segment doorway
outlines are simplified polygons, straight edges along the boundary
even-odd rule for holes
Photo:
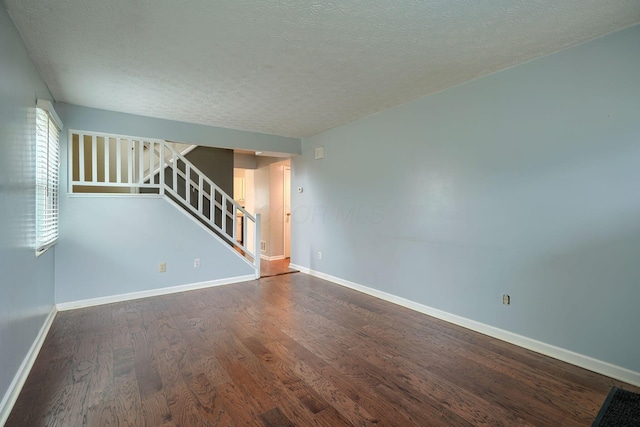
[[[291,240],[292,227],[291,192],[292,167],[289,159],[273,159],[261,158],[255,171],[253,183],[254,189],[253,193],[255,212],[262,214],[260,243],[261,243],[261,277],[266,277],[274,275],[295,272],[289,266],[292,249]],[[250,197],[247,190],[247,202]]]

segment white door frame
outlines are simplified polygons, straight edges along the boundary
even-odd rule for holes
[[[291,254],[291,178],[291,167],[286,165],[283,169],[283,203],[284,225],[283,229],[284,249],[284,258],[290,258]]]

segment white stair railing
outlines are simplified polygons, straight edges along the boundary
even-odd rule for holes
[[[151,180],[151,177],[159,173],[161,168],[167,166],[171,159],[172,154],[171,150],[165,149],[164,152],[164,157],[161,157],[156,147],[155,153],[151,148],[145,146],[144,153],[145,163],[148,167],[144,173],[144,181]],[[180,155],[184,156],[198,147],[195,145],[184,144],[165,141],[166,146],[173,148],[173,150],[178,152]],[[148,161],[148,157],[155,156],[153,160],[158,160],[162,159],[162,161],[156,161],[152,162]],[[151,169],[152,164],[156,169]]]
[[[69,192],[74,193],[128,193],[133,196],[141,194],[159,194],[169,199],[196,218],[215,234],[230,243],[242,257],[254,267],[256,278],[260,277],[260,214],[252,215],[196,167],[169,143],[163,140],[130,137],[70,130],[69,135]]]

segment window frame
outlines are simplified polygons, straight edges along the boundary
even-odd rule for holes
[[[36,104],[35,125],[35,237],[34,241],[36,257],[41,255],[57,243],[59,236],[59,200],[61,155],[60,146],[60,137],[63,127],[62,123],[55,111],[51,102],[39,99]]]

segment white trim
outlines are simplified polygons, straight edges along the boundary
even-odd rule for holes
[[[178,151],[180,155],[184,156],[194,150],[194,149],[198,147],[198,145],[192,144],[183,150],[182,152]],[[172,141],[168,141],[166,142],[170,142]],[[205,145],[204,147],[206,147]]]
[[[320,277],[314,275],[310,269],[296,264],[291,263],[289,264],[290,268],[298,270],[300,272],[317,277]],[[337,282],[333,282],[336,283],[337,285]]]
[[[165,140],[156,138],[150,138],[137,136],[117,134],[113,133],[98,132],[85,130],[75,129],[69,128],[69,134],[75,133],[79,133],[85,135],[93,135],[102,137],[127,139],[134,140],[142,140],[147,142],[154,141],[152,142],[162,143],[166,142]]]
[[[149,179],[151,181],[150,177],[151,177],[159,173],[161,170],[173,165],[173,158],[168,160],[166,159],[164,153],[159,156],[162,160],[160,165],[152,171],[150,171],[147,175],[143,177],[143,182]],[[185,156],[199,146],[195,145],[189,145],[182,151],[176,150],[178,154],[184,157]],[[165,145],[157,141],[150,141],[150,143],[159,145],[163,147],[160,151],[165,152],[164,146]],[[147,184],[148,188],[157,188],[157,184]],[[106,186],[101,182],[95,185]],[[165,141],[165,144],[173,144],[169,141]],[[124,182],[124,186],[130,187],[131,186]],[[136,188],[144,188],[137,184]],[[79,184],[76,181],[76,185],[82,185]],[[161,188],[163,187],[161,184]]]
[[[154,189],[158,189],[158,184],[149,184],[137,182],[129,183],[123,183],[92,181],[80,181],[74,180],[72,182],[73,186],[96,187],[128,188],[132,188],[138,191],[145,188]],[[149,175],[143,178],[148,179]],[[136,195],[140,193],[134,193]]]
[[[48,250],[56,245],[58,241],[58,238],[55,239],[55,240],[37,249],[36,248],[35,255],[36,257],[40,257],[42,255]]]
[[[486,324],[428,306],[391,294],[304,267],[294,264],[290,264],[290,268],[294,268],[302,272],[375,297],[413,310],[466,328],[539,353],[592,371],[603,375],[623,381],[636,386],[640,386],[640,373],[632,370],[549,344]]]
[[[150,193],[146,194],[124,193],[68,193],[66,196],[70,198],[129,198],[133,197],[137,198],[158,199],[166,197],[162,194]]]
[[[59,132],[62,133],[63,128],[63,124],[60,118],[56,112],[53,105],[50,101],[42,99],[37,99],[36,103],[36,107],[46,110],[49,114],[58,127]]]
[[[58,311],[64,311],[81,308],[132,300],[181,292],[206,288],[213,287],[255,280],[255,275],[247,275],[228,278],[169,287],[129,293],[68,302],[56,304]]]
[[[271,261],[281,260],[285,259],[285,257],[284,255],[280,255],[271,257],[264,255],[261,254],[260,257],[262,260]]]
[[[72,170],[73,156],[72,148],[73,142],[73,134],[71,129],[68,129],[66,142],[67,146],[67,153],[66,162],[61,162],[61,168],[63,163],[64,163],[66,169],[67,183],[67,196],[74,194],[72,190],[73,190],[73,184],[72,186],[73,176]],[[62,175],[62,170],[60,174]]]
[[[34,364],[55,317],[57,311],[56,306],[53,306],[39,331],[37,336],[22,362],[0,404],[0,427],[5,424],[31,370]]]

